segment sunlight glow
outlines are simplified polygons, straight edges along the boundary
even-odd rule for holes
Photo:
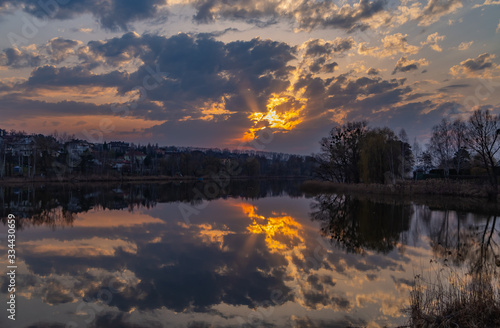
[[[279,96],[274,93],[268,101],[266,107],[267,112],[254,112],[247,117],[253,122],[253,126],[243,136],[242,141],[249,141],[255,139],[257,131],[269,128],[280,130],[282,132],[286,132],[292,130],[304,120],[300,115],[305,106],[302,101],[297,104],[297,101],[292,97],[288,96]],[[297,109],[298,104],[300,104]]]

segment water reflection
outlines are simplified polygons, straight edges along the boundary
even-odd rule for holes
[[[197,199],[194,188],[203,188],[203,184],[170,184],[90,185],[31,188],[0,188],[3,214],[12,213],[18,215],[19,292],[19,318],[15,324],[0,316],[1,327],[145,327],[334,327],[399,325],[406,320],[399,309],[407,302],[415,270],[425,270],[430,258],[436,258],[461,266],[477,262],[478,256],[493,269],[498,248],[498,224],[493,209],[471,212],[441,202],[422,206],[408,200],[378,199],[339,195],[320,195],[312,199],[303,197],[294,181],[237,181],[208,199]],[[206,201],[206,206],[186,222],[179,210],[179,204],[195,204]],[[5,245],[0,245],[0,251],[6,253]],[[7,281],[2,274],[3,288]]]
[[[312,205],[313,212],[311,214],[312,219],[320,222],[322,234],[334,241],[342,248],[350,252],[361,253],[368,249],[384,253],[390,252],[400,241],[403,232],[409,230],[409,223],[413,213],[412,205],[396,199],[386,203],[376,202],[370,199],[362,199],[349,195],[333,195],[318,195]]]

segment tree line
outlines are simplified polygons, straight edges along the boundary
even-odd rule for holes
[[[397,134],[389,128],[367,128],[367,121],[360,121],[348,122],[331,130],[329,134],[320,141],[321,151],[314,156],[318,165],[316,173],[323,180],[346,183],[386,183],[411,177],[410,172],[414,172],[414,178],[418,171],[426,173],[431,176],[448,178],[452,177],[459,177],[482,176],[486,177],[493,191],[498,190],[498,181],[499,169],[497,156],[500,149],[500,118],[488,109],[478,109],[471,114],[467,120],[443,118],[441,122],[432,127],[431,137],[424,150],[417,140],[411,146],[404,128]]]
[[[0,177],[50,178],[88,176],[161,176],[202,178],[222,173],[229,167],[238,169],[238,175],[244,177],[285,177],[296,176],[313,177],[315,164],[313,156],[306,156],[248,150],[208,149],[169,146],[161,147],[157,145],[137,145],[120,142],[94,144],[68,136],[33,134],[29,135],[24,132],[0,130]]]

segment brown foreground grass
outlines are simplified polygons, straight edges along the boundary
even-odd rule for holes
[[[454,328],[458,327],[485,328],[500,327],[500,294],[498,280],[487,274],[475,273],[467,275],[463,278],[458,274],[453,272],[444,278],[441,273],[432,281],[425,281],[419,275],[415,279],[415,284],[410,294],[410,306],[406,311],[409,317],[409,327],[418,328]]]
[[[305,181],[301,186],[302,191],[310,193],[352,193],[401,195],[433,195],[450,196],[467,197],[484,198],[488,197],[489,185],[487,184],[468,181],[440,180],[432,179],[427,180],[415,181],[398,181],[394,184],[349,184],[312,180]]]

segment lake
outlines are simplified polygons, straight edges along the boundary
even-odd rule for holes
[[[305,195],[299,190],[300,181],[242,181],[232,182],[222,188],[205,183],[123,184],[97,184],[0,187],[2,222],[0,229],[0,268],[2,279],[1,298],[8,301],[8,214],[16,215],[16,321],[9,320],[6,302],[0,316],[0,327],[379,327],[404,325],[407,319],[401,309],[407,306],[415,276],[430,276],[445,269],[464,274],[476,266],[497,270],[500,238],[497,206],[483,201],[435,198],[407,199],[394,197],[353,195]]]

